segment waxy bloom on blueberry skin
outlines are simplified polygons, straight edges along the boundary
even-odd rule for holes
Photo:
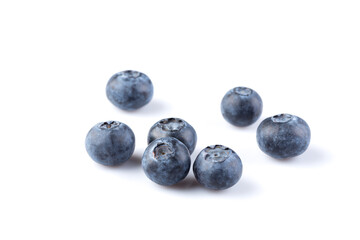
[[[154,182],[161,185],[172,185],[177,183],[186,177],[188,173],[190,168],[191,162],[190,154],[187,147],[181,142],[178,139],[170,137],[166,137],[152,141],[145,151],[142,158],[142,166],[146,176]]]
[[[86,149],[91,158],[98,163],[105,165],[110,166],[118,165],[128,160],[132,155],[134,151],[135,147],[135,137],[133,132],[126,124],[116,121],[109,121],[96,124],[93,128],[91,128],[86,137],[85,146],[86,144]]]
[[[149,131],[148,136],[148,144],[156,139],[166,137],[173,137],[179,140],[186,145],[189,150],[190,154],[192,154],[196,146],[197,140],[197,135],[195,129],[188,123],[184,120],[179,118],[167,118],[159,121],[153,125]]]
[[[237,183],[241,177],[243,168],[241,160],[237,154],[231,149],[227,147],[220,145],[213,145],[207,147],[200,152],[195,161],[193,165],[193,170],[196,180],[201,184],[207,188],[215,190],[221,190],[226,189],[231,187]]]
[[[109,100],[116,106],[121,109],[126,110],[135,110],[145,105],[150,102],[153,96],[153,85],[151,81],[148,76],[143,73],[137,71],[127,70],[114,74],[110,79],[107,84],[106,89],[106,93]]]
[[[293,115],[287,114],[280,114],[268,118],[263,121],[259,126],[257,130],[257,141],[260,148],[263,152],[270,156],[274,158],[280,159],[284,159],[294,157],[299,155],[303,153],[308,147],[310,142],[311,134],[310,129],[308,125],[304,120],[299,117]]]
[[[228,91],[223,98],[221,104],[221,110],[222,114],[226,121],[233,125],[242,127],[250,125],[257,121],[260,116],[262,112],[263,106],[262,100],[257,92],[249,88],[243,87],[237,87]]]

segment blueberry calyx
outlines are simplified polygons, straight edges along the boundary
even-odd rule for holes
[[[270,119],[275,123],[285,123],[290,121],[291,119],[292,121],[293,115],[289,114],[279,114],[274,116]]]
[[[220,145],[213,145],[211,146],[207,146],[209,147],[205,148],[206,155],[205,156],[205,160],[211,161],[214,162],[222,162],[226,160],[230,155],[232,151],[228,148],[224,146]]]
[[[173,147],[170,143],[164,144],[166,143],[160,143],[153,149],[154,158],[160,160],[164,160],[169,158],[173,156],[174,155],[174,151]]]
[[[237,87],[233,89],[234,92],[238,94],[243,96],[247,96],[251,95],[253,91],[251,89],[244,87]]]
[[[162,130],[166,131],[175,132],[181,130],[185,125],[184,121],[182,119],[176,118],[166,118],[168,119],[164,119],[159,122],[160,126],[161,126]]]
[[[133,80],[139,77],[141,74],[140,72],[132,70],[128,70],[124,71],[121,73],[127,77],[123,80],[131,80],[129,79]]]
[[[117,121],[105,121],[107,122],[103,122],[99,124],[99,128],[102,129],[111,129],[116,127],[120,125],[121,123]]]

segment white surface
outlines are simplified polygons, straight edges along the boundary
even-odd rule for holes
[[[360,47],[360,13],[359,1],[183,1],[179,2],[161,1],[6,1],[0,2],[0,102],[1,106],[0,215],[0,239],[251,239],[359,239],[359,134],[359,88],[354,85],[359,81]],[[223,144],[234,149],[242,159],[244,167],[243,177],[236,186],[226,191],[216,192],[206,190],[194,183],[192,171],[185,181],[173,187],[161,187],[147,179],[139,165],[141,155],[145,148],[148,129],[159,119],[176,116],[187,120],[198,132],[198,141],[193,160],[202,148],[212,144]],[[311,145],[306,153],[288,162],[279,162],[264,155],[256,144],[255,129],[263,118],[283,112],[298,115],[307,121],[312,131]],[[85,151],[84,142],[87,131],[97,122],[112,119],[122,121],[132,128],[136,136],[136,151],[133,159],[120,167],[108,168],[94,163]],[[127,113],[113,107],[105,96],[105,85],[113,73],[127,69],[139,70],[147,74],[154,82],[155,94],[151,103],[137,112]],[[220,115],[220,102],[226,91],[235,86],[247,86],[256,90],[263,98],[264,108],[262,118],[250,127],[242,129],[231,126]]]

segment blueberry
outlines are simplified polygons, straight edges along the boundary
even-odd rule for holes
[[[156,139],[166,137],[173,137],[179,140],[186,145],[189,150],[190,154],[192,154],[195,148],[197,140],[197,135],[193,127],[188,123],[184,120],[179,118],[167,118],[159,121],[153,125],[149,131],[148,136],[148,144]]]
[[[308,125],[304,120],[299,117],[293,115],[287,114],[280,114],[268,118],[263,121],[259,126],[257,130],[257,141],[260,148],[263,152],[270,156],[274,158],[281,159],[289,158],[297,156],[301,154],[308,148],[310,141],[311,134],[310,129]]]
[[[190,155],[188,150],[186,146],[181,142],[175,138],[169,137],[164,138],[156,139],[147,147],[143,155],[142,160],[142,166],[144,171],[148,178],[158,184],[163,185],[171,185],[175,184],[180,181],[186,177],[189,171],[191,163]]]
[[[114,74],[109,80],[106,87],[106,93],[109,100],[116,106],[121,109],[126,110],[134,110],[139,108],[149,103],[152,98],[153,94],[153,86],[151,80],[146,75],[142,73],[137,71],[127,70]]]
[[[91,158],[98,163],[109,166],[112,166],[120,164],[128,160],[132,155],[134,151],[135,145],[135,137],[133,132],[126,124],[116,121],[108,121],[106,122],[102,122],[97,124],[91,128],[86,137],[85,146],[86,144],[86,149]]]
[[[256,91],[249,88],[243,87],[237,87],[228,91],[223,98],[221,104],[221,111],[224,118],[230,123],[236,126],[245,127],[243,126],[248,126],[252,124],[257,121],[260,116],[262,112],[263,106],[262,100]]]
[[[215,190],[221,190],[226,189],[231,187],[237,183],[241,177],[242,173],[242,164],[241,160],[237,154],[231,149],[227,147],[220,145],[213,145],[207,147],[200,152],[195,161],[193,165],[193,170],[195,177],[199,183],[203,185],[207,188]]]

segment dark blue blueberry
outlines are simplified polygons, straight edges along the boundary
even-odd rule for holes
[[[195,177],[199,183],[203,185],[207,188],[215,190],[221,190],[226,189],[231,187],[237,183],[241,177],[242,173],[242,164],[241,160],[237,154],[231,149],[221,145],[212,145],[202,150],[196,159],[193,166],[193,170]]]
[[[98,163],[109,166],[112,166],[120,164],[128,160],[132,155],[134,151],[135,145],[135,137],[133,132],[126,124],[116,121],[109,121],[96,124],[87,134],[85,143],[86,145],[86,149],[91,158]]]
[[[183,120],[179,118],[167,118],[159,121],[153,125],[149,131],[148,136],[148,144],[156,139],[166,137],[173,137],[179,140],[186,145],[189,150],[190,154],[192,154],[195,148],[197,140],[197,135],[194,129],[190,124]]]
[[[151,80],[144,74],[140,72],[129,70],[114,74],[110,79],[107,84],[106,89],[106,93],[109,100],[116,106],[121,109],[126,110],[134,110],[139,108],[149,103],[152,98],[153,94],[153,86]]]
[[[280,114],[268,118],[263,121],[259,126],[257,130],[257,141],[260,148],[263,152],[272,157],[279,159],[284,159],[293,157],[297,156],[301,154],[308,148],[310,141],[311,136],[310,129],[308,125],[304,120],[299,117],[293,115],[287,114]]]
[[[257,121],[260,116],[262,112],[263,106],[262,100],[256,91],[249,88],[243,87],[236,87],[227,92],[223,98],[221,104],[221,111],[224,118],[230,123],[236,126],[245,127],[243,126],[248,126],[252,124]]]
[[[172,185],[177,183],[186,177],[189,171],[191,163],[190,155],[188,150],[186,146],[181,142],[175,138],[169,137],[154,140],[146,149],[143,155],[142,160],[142,166],[144,171],[148,178],[149,178],[156,183],[162,185]]]

